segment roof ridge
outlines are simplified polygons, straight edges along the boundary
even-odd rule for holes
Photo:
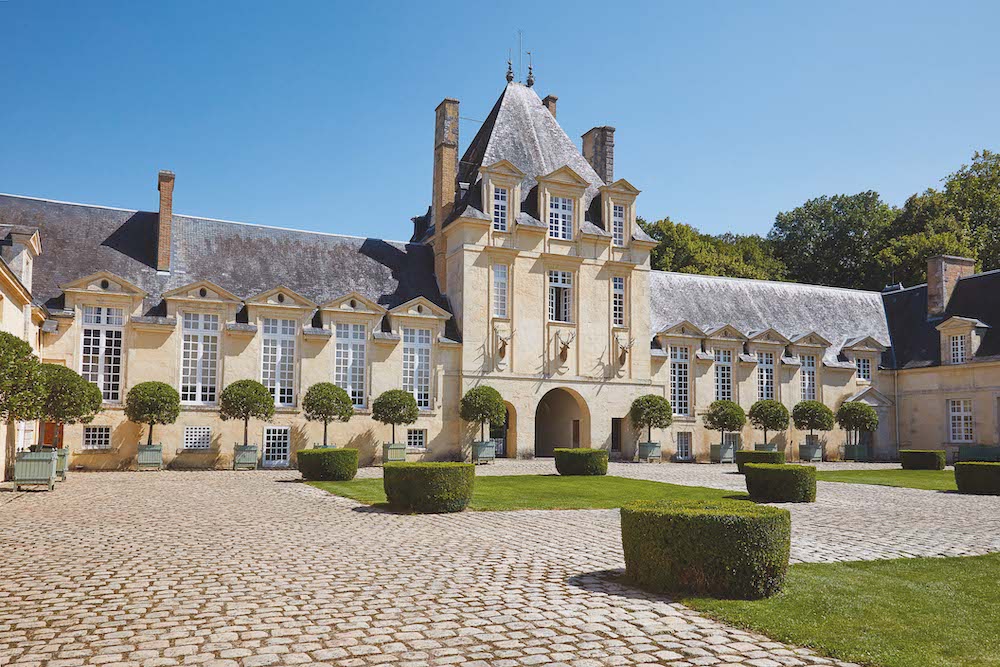
[[[651,273],[658,274],[703,278],[726,281],[780,285],[846,292],[857,294],[877,295],[881,296],[881,292],[870,290],[861,290],[834,286],[820,285],[808,283],[802,283],[791,281],[784,281],[711,275],[696,273],[689,273],[651,269]]]

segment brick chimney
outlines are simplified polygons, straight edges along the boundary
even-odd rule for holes
[[[550,94],[545,97],[542,102],[545,107],[551,114],[555,119],[556,115],[557,101],[558,97]]]
[[[594,127],[583,135],[583,155],[599,176],[607,184],[613,183],[614,177],[614,136],[615,128],[608,126]]]
[[[159,207],[157,231],[158,236],[157,243],[157,260],[156,267],[158,271],[169,271],[171,258],[172,207],[173,192],[175,176],[172,171],[161,170],[158,175]]]
[[[432,203],[432,223],[439,232],[441,228],[441,224],[451,212],[454,202],[457,184],[459,129],[459,101],[447,97],[436,108],[434,147]]]
[[[970,258],[944,255],[939,255],[928,259],[927,276],[927,299],[928,317],[934,317],[942,315],[947,308],[950,299],[959,280],[975,274],[975,260]]]

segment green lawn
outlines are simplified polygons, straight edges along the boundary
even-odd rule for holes
[[[683,486],[650,481],[629,479],[612,476],[566,477],[555,475],[521,475],[517,476],[487,476],[477,477],[470,509],[481,511],[497,511],[531,509],[596,509],[617,508],[630,501],[652,499],[713,500],[735,496],[734,492],[699,487]],[[308,482],[314,486],[333,494],[350,498],[366,504],[380,504],[386,501],[382,479],[357,479],[345,482]]]
[[[930,490],[951,491],[957,491],[953,470],[928,470],[874,469],[870,470],[817,471],[817,480],[835,482],[842,482],[901,487]]]
[[[720,620],[757,631],[775,639],[809,647],[839,659],[882,667],[1000,667],[1000,553],[985,556],[935,559],[930,558],[832,564],[802,564],[791,566],[785,591],[776,597],[762,601],[684,600],[686,604]]]

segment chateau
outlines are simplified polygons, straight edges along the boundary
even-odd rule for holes
[[[124,419],[122,405],[131,385],[157,379],[178,388],[184,407],[176,424],[156,428],[166,464],[175,467],[228,467],[243,424],[220,420],[216,401],[223,387],[239,379],[260,379],[273,393],[278,410],[271,423],[250,422],[263,467],[294,466],[296,452],[321,440],[322,424],[306,422],[299,406],[307,387],[326,380],[346,388],[357,408],[352,421],[330,425],[333,443],[360,449],[363,463],[377,460],[390,429],[370,419],[371,401],[386,389],[412,391],[420,409],[418,421],[403,430],[411,459],[466,459],[477,429],[459,418],[459,400],[467,389],[486,382],[508,401],[508,423],[492,425],[500,456],[549,456],[556,446],[602,447],[623,458],[633,456],[639,436],[626,416],[633,399],[650,392],[668,397],[675,412],[674,424],[656,435],[665,459],[706,461],[720,434],[705,429],[702,415],[714,399],[731,399],[747,409],[760,398],[775,398],[790,408],[805,398],[822,401],[835,410],[843,401],[865,401],[876,408],[881,422],[870,438],[876,458],[894,458],[898,448],[941,448],[996,443],[1000,384],[1000,341],[990,326],[1000,315],[1000,273],[975,274],[971,260],[941,256],[930,260],[928,285],[875,292],[651,271],[651,240],[635,222],[642,173],[615,177],[615,128],[599,125],[582,136],[582,151],[557,123],[557,100],[511,78],[464,154],[459,156],[459,101],[445,98],[435,110],[431,206],[414,220],[408,243],[259,226],[174,213],[175,174],[158,173],[159,210],[145,212],[0,194],[0,328],[27,339],[43,361],[65,364],[100,386],[107,406],[92,424],[64,428],[72,468],[113,469],[131,466],[144,430]],[[5,458],[35,442],[53,442],[53,424],[7,424]],[[793,461],[806,435],[791,428],[772,437]],[[841,458],[846,434],[838,430],[819,435],[829,459]],[[748,424],[732,441],[750,447],[763,438]]]

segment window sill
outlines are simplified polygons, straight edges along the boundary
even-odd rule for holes
[[[696,423],[696,417],[692,415],[684,415],[676,414],[673,416],[674,422],[689,423]]]
[[[426,447],[412,447],[406,446],[406,454],[423,454],[428,451]]]
[[[182,410],[191,411],[200,411],[204,412],[211,411],[216,411],[220,408],[217,403],[183,403],[182,401],[181,406]]]

